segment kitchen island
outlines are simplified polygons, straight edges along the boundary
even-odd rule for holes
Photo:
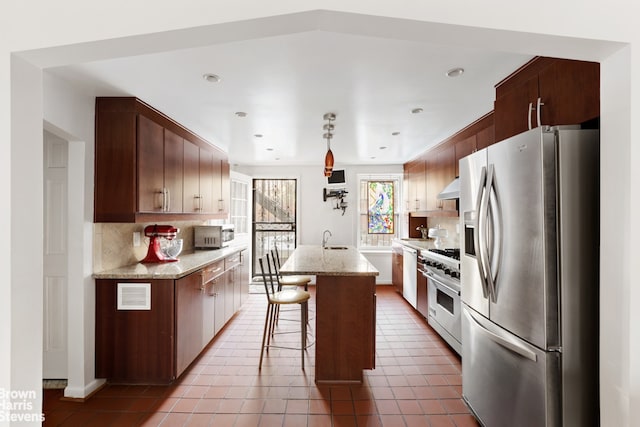
[[[378,270],[353,246],[335,246],[327,247],[307,245],[297,247],[282,267],[280,271],[282,275],[316,275],[315,360],[315,383],[361,383],[363,378],[363,369],[375,369],[376,296],[375,289]]]

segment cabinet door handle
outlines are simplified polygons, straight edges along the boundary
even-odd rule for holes
[[[546,105],[542,102],[540,97],[538,97],[537,102],[536,110],[537,126],[541,126],[542,125],[541,120],[541,106]]]
[[[195,208],[196,211],[201,211],[202,209],[202,197],[199,195],[194,195],[194,200],[197,202]]]
[[[527,118],[528,122],[528,130],[532,130],[532,126],[531,113],[534,108],[532,102],[530,102],[528,106]]]
[[[156,195],[155,200],[154,198],[154,209],[159,209],[164,212],[165,201],[165,197],[164,188],[154,192]],[[161,202],[159,208],[155,203],[157,201],[159,201],[159,198]]]
[[[165,188],[165,210],[166,212],[170,211],[170,190],[167,188]]]

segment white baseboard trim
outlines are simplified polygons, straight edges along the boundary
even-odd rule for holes
[[[72,386],[68,385],[64,390],[64,397],[71,398],[75,398],[82,399],[88,397],[96,391],[106,383],[106,379],[95,379],[88,384],[84,386]]]

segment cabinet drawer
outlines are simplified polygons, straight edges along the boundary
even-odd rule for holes
[[[238,252],[224,259],[225,266],[224,267],[225,271],[230,269],[241,264],[241,256],[240,252]]]
[[[224,273],[224,262],[225,261],[221,260],[208,265],[202,269],[203,284],[207,283]]]

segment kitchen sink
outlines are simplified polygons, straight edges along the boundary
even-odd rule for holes
[[[331,250],[345,250],[349,248],[346,246],[325,246],[324,249]]]

